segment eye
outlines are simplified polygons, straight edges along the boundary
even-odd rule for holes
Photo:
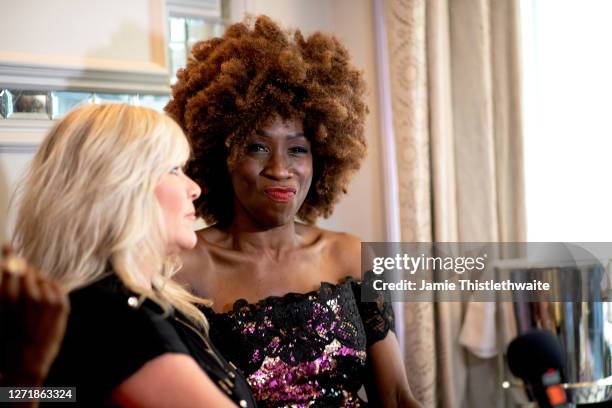
[[[266,153],[269,151],[268,147],[260,143],[252,143],[247,146],[247,152],[250,153]]]
[[[169,173],[173,175],[178,175],[182,172],[182,168],[179,166],[176,166],[172,167]]]
[[[294,146],[290,148],[289,149],[289,153],[292,155],[300,155],[307,154],[309,151],[308,147],[304,146]]]

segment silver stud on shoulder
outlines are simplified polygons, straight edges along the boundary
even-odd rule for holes
[[[139,304],[138,298],[135,296],[130,296],[127,301],[128,305],[133,308],[137,308]]]

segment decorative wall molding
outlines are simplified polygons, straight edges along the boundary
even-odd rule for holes
[[[195,18],[211,19],[218,19],[222,18],[222,9],[221,0],[167,0],[166,3],[167,10],[169,15],[174,15],[187,16]]]
[[[0,120],[0,152],[13,152],[26,153],[35,152],[38,146],[56,121],[52,120],[21,120],[16,119],[12,120]]]
[[[38,144],[25,145],[19,145],[3,144],[0,140],[0,154],[27,154],[25,155],[35,154],[38,148]]]
[[[25,57],[18,61],[14,55],[6,55],[0,52],[0,87],[25,89],[72,90],[81,90],[105,92],[125,92],[155,94],[168,94],[170,90],[168,72],[165,66],[161,66],[154,63],[139,63],[122,61],[96,60],[92,59],[88,60],[81,59],[77,62],[70,59],[65,59],[66,63],[62,64],[58,63],[58,58],[33,62],[27,61]]]

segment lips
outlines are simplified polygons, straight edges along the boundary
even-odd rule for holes
[[[195,213],[190,213],[186,215],[186,218],[190,220],[195,221],[196,218]]]
[[[264,191],[267,196],[274,201],[279,202],[288,202],[294,197],[296,193],[296,189],[291,187],[272,187],[264,189]]]

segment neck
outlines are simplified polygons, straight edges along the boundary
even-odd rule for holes
[[[294,220],[288,223],[280,226],[268,228],[244,228],[235,219],[226,231],[230,235],[232,242],[232,248],[241,252],[252,253],[266,254],[279,256],[283,252],[287,251],[299,246],[298,235],[297,235]]]
[[[152,284],[152,281],[154,273],[155,263],[150,259],[146,259],[144,258],[139,260],[139,269],[142,275],[142,282],[147,288],[151,288]]]

